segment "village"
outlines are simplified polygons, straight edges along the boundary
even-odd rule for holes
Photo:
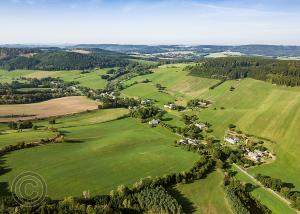
[[[269,152],[267,148],[264,145],[265,142],[257,139],[254,138],[256,137],[251,137],[244,133],[240,131],[236,131],[235,128],[230,128],[226,133],[224,138],[224,142],[234,147],[239,148],[240,148],[246,158],[256,163],[263,163],[268,161],[269,160],[274,158],[274,155]]]

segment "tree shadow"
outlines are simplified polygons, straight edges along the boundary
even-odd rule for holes
[[[172,118],[163,118],[162,121],[172,121],[174,119]]]
[[[77,139],[65,139],[64,142],[67,143],[84,143],[85,141]]]
[[[6,196],[11,194],[9,190],[9,186],[8,182],[0,182],[0,196]],[[1,156],[0,159],[0,176],[5,174],[9,172],[10,170],[11,172],[11,168],[9,168],[5,166],[4,167],[6,160],[5,161],[4,156]]]
[[[182,207],[185,214],[186,213],[192,213],[197,210],[196,209],[196,208],[193,202],[192,202],[179,191],[172,186],[173,187],[168,188],[168,192],[175,198]]]
[[[0,182],[0,196],[7,196],[11,195],[11,193],[9,189],[9,185],[8,182]]]

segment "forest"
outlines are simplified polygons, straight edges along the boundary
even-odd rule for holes
[[[248,77],[259,80],[266,81],[270,82],[274,84],[290,86],[300,86],[300,61],[286,60],[287,61],[264,58],[252,57],[227,57],[223,58],[205,59],[200,61],[194,66],[187,66],[186,68],[192,75],[204,77],[209,78],[224,79],[239,79]]]
[[[41,52],[41,49],[24,49],[22,52],[14,49],[9,49],[5,51],[1,49],[2,57],[0,57],[0,67],[1,67],[7,70],[23,69],[38,70],[46,70],[50,71],[59,70],[80,70],[94,68],[99,68],[121,66],[125,66],[129,63],[128,56],[123,54],[110,51],[103,50],[97,49],[89,52],[85,54],[81,53],[63,50],[56,50],[56,49],[49,51],[49,50]]]

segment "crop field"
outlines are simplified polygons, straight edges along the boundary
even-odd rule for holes
[[[199,213],[215,214],[219,213],[226,214],[230,214],[231,212],[229,207],[224,199],[225,198],[224,191],[222,185],[222,181],[223,177],[221,171],[216,171],[211,173],[204,179],[199,180],[189,184],[179,184],[174,187],[171,191],[176,199],[182,203],[183,208],[186,213],[190,213],[201,214]]]
[[[60,116],[64,115],[77,113],[89,110],[93,110],[98,108],[98,103],[87,98],[82,96],[74,96],[72,97],[66,97],[55,99],[39,103],[29,104],[0,105],[0,122],[4,122],[22,120],[39,118],[43,118],[55,116]],[[14,114],[16,116],[9,117]]]
[[[72,127],[61,129],[66,135],[67,142],[59,144],[37,147],[13,152],[2,157],[5,162],[4,166],[7,172],[0,177],[0,182],[9,183],[16,175],[25,170],[32,170],[42,175],[45,179],[47,183],[50,197],[61,198],[67,195],[81,196],[83,190],[89,190],[93,196],[97,193],[107,194],[111,190],[122,184],[131,185],[142,177],[151,176],[159,176],[173,172],[178,172],[189,169],[197,159],[197,155],[174,146],[173,142],[176,136],[165,129],[160,127],[155,128],[151,128],[146,124],[142,124],[137,120],[129,118],[96,124]]]

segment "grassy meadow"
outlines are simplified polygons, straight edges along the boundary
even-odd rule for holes
[[[203,98],[212,101],[212,105],[207,109],[196,111],[187,111],[186,114],[197,114],[200,121],[211,123],[214,135],[222,140],[229,124],[236,124],[238,128],[244,132],[269,139],[275,142],[272,146],[272,150],[276,153],[276,161],[270,164],[264,165],[249,169],[250,174],[260,173],[284,180],[283,181],[292,183],[296,186],[296,190],[300,190],[300,165],[298,164],[300,160],[300,122],[300,88],[293,88],[282,86],[278,86],[268,83],[252,79],[248,79],[227,81],[213,90],[208,90],[209,86],[215,84],[218,80],[209,80],[202,78],[188,75],[183,69],[184,65],[162,66],[155,70],[153,74],[130,80],[139,82],[147,78],[152,81],[146,84],[140,83],[131,87],[136,87],[141,97],[148,98],[150,92],[149,88],[158,83],[166,87],[166,93],[173,97],[174,101],[185,102],[192,97],[195,98]],[[169,111],[167,115],[172,115],[168,123],[178,126],[180,119],[180,113],[176,111]],[[153,97],[160,103],[164,103],[166,99],[157,95]],[[124,90],[124,95],[131,91],[130,87]],[[277,204],[276,200],[272,201],[272,195],[270,199],[274,206]],[[232,85],[236,90],[230,91]]]
[[[204,78],[190,76],[183,69],[185,64],[162,66],[155,70],[153,74],[137,77],[129,81],[140,81],[146,79],[153,81],[147,84],[141,83],[137,84],[124,90],[124,94],[134,94],[134,89],[138,89],[136,93],[145,98],[150,98],[154,97],[159,103],[164,103],[167,99],[161,95],[149,96],[151,89],[157,83],[161,84],[166,87],[166,93],[173,97],[173,101],[182,99],[186,101],[192,97],[203,98],[212,101],[212,105],[208,109],[197,111],[188,111],[187,114],[197,114],[201,121],[206,121],[212,124],[213,134],[222,139],[227,128],[230,123],[236,124],[239,129],[247,133],[270,139],[275,142],[274,146],[274,150],[277,157],[274,163],[258,167],[251,170],[252,173],[260,172],[271,176],[280,178],[288,182],[293,182],[300,190],[300,165],[298,164],[300,155],[300,144],[298,139],[300,139],[300,88],[291,88],[283,86],[278,86],[257,80],[249,79],[227,81],[213,90],[208,90],[209,86],[215,84],[218,80],[208,80]],[[175,124],[180,118],[180,113],[174,111],[170,111]],[[236,89],[233,91],[229,90],[232,85]],[[180,85],[185,85],[185,87],[180,87]],[[221,107],[225,107],[222,111]],[[283,169],[285,173],[281,173]],[[158,91],[153,89],[151,91]]]
[[[13,80],[21,77],[32,78],[45,78],[47,77],[60,78],[65,81],[69,82],[74,81],[78,81],[80,85],[94,89],[100,89],[105,87],[107,83],[107,81],[101,78],[101,75],[106,73],[107,69],[94,69],[96,70],[92,70],[88,73],[80,73],[82,72],[78,70],[64,71],[44,71],[22,70],[14,70],[12,71],[0,70],[0,83],[9,82],[13,81]]]
[[[223,178],[221,171],[216,171],[211,173],[204,179],[198,180],[193,183],[187,184],[178,184],[170,190],[172,194],[182,205],[185,212],[187,213],[202,214],[200,213],[212,214],[216,214],[220,213],[225,214],[230,214],[232,213],[227,203],[224,199],[225,198],[224,191],[222,186]]]
[[[134,119],[129,118],[114,121],[81,126],[77,126],[59,129],[66,135],[67,142],[59,144],[38,147],[16,151],[6,155],[2,158],[5,163],[3,167],[8,170],[0,178],[0,182],[11,182],[14,177],[23,171],[29,170],[34,171],[42,175],[47,182],[49,195],[55,198],[61,198],[67,195],[79,196],[85,190],[90,190],[92,194],[100,193],[104,194],[122,184],[131,185],[142,177],[151,176],[159,176],[173,172],[178,172],[189,169],[197,159],[197,155],[183,150],[173,145],[173,141],[177,137],[166,129],[160,127],[154,128],[150,128],[148,124],[142,124],[138,121]]]
[[[0,148],[2,148],[9,145],[15,145],[22,142],[27,143],[40,141],[38,140],[43,139],[47,139],[55,136],[57,134],[53,132],[46,130],[25,130],[21,132],[14,131],[16,132],[4,132],[0,134]]]
[[[47,121],[40,121],[36,123],[41,127],[37,132],[33,131],[0,135],[0,145],[8,145],[10,141],[16,143],[21,139],[35,139],[51,133],[43,132],[44,127],[56,128],[63,132],[70,141],[56,145],[50,145],[17,151],[4,156],[1,161],[5,167],[5,173],[0,176],[0,182],[10,182],[12,178],[23,170],[35,170],[46,178],[49,189],[49,195],[58,198],[68,195],[80,195],[83,190],[90,190],[92,194],[101,193],[107,193],[112,189],[121,184],[130,185],[140,178],[150,175],[156,176],[188,169],[198,157],[172,145],[177,136],[166,129],[160,127],[154,128],[130,118],[114,120],[129,111],[125,109],[107,109],[58,118],[55,125],[49,125]],[[170,64],[153,69],[154,73],[135,77],[123,83],[127,85],[138,82],[122,91],[121,94],[130,97],[150,98],[156,101],[156,105],[161,107],[168,102],[174,102],[184,106],[190,98],[202,98],[210,100],[212,104],[206,109],[184,112],[188,114],[197,114],[200,121],[212,123],[213,135],[222,140],[229,124],[234,123],[239,130],[273,141],[272,150],[276,155],[276,160],[272,163],[252,168],[247,171],[252,174],[261,173],[292,183],[296,186],[296,190],[300,190],[300,149],[300,88],[292,88],[274,85],[253,79],[233,80],[227,81],[211,91],[209,87],[219,82],[219,80],[202,78],[190,75],[184,68],[187,64]],[[218,171],[209,174],[207,178],[190,184],[181,184],[174,187],[174,192],[178,194],[179,199],[186,201],[195,213],[230,213],[224,197],[221,185],[222,174]],[[106,81],[101,79],[100,75],[106,73],[104,68],[90,73],[82,74],[78,71],[59,71],[55,72],[39,71],[17,71],[9,72],[0,70],[0,82],[11,81],[19,76],[34,77],[38,78],[50,76],[59,77],[67,81],[79,81],[81,85],[96,89],[106,86]],[[268,206],[274,213],[294,213],[291,209],[267,191],[258,186],[251,194]],[[181,112],[168,110],[163,119],[166,123],[176,126],[185,126],[181,120]],[[237,178],[247,182],[252,182],[243,173],[237,172]],[[164,92],[159,92],[155,84],[160,84],[165,88]],[[7,127],[0,123],[0,131],[7,133]],[[147,83],[141,83],[147,79],[151,81]],[[232,85],[235,89],[230,91]]]

